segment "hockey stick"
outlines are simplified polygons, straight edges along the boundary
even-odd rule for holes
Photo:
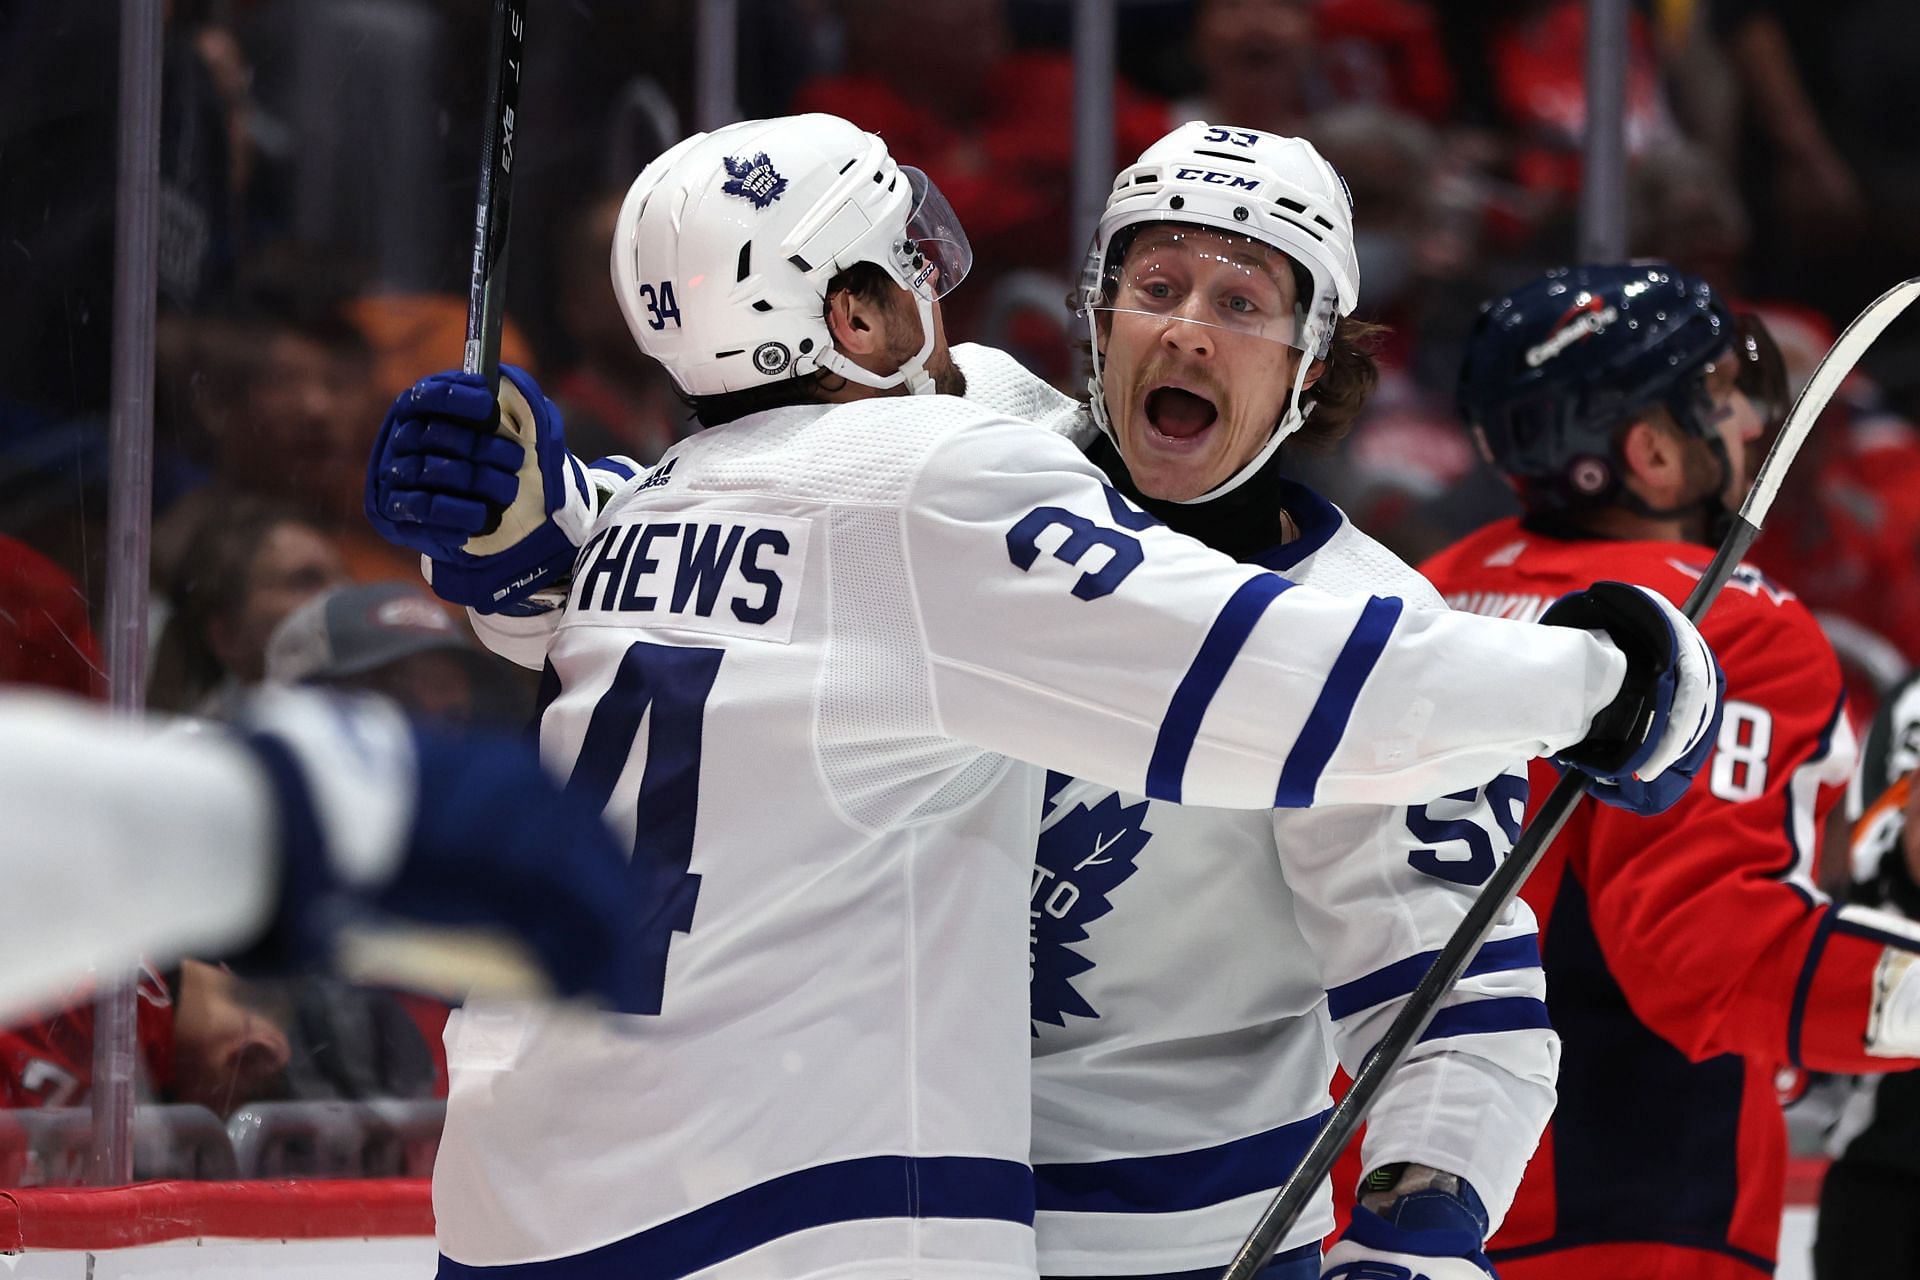
[[[1347,1094],[1329,1116],[1295,1170],[1274,1197],[1223,1274],[1223,1280],[1252,1280],[1295,1222],[1347,1143],[1365,1120],[1384,1083],[1430,1024],[1440,1002],[1465,970],[1492,927],[1572,813],[1588,786],[1585,775],[1570,770],[1561,778],[1468,911],[1380,1041],[1364,1061]],[[1756,474],[1735,522],[1682,608],[1690,621],[1703,616],[1757,536],[1781,484],[1807,434],[1837,388],[1878,336],[1920,295],[1920,277],[1900,283],[1870,304],[1840,335],[1797,398],[1769,452]]]
[[[519,97],[527,0],[494,0],[490,36],[488,65],[492,73],[485,118],[474,230],[466,337],[462,363],[463,372],[484,374],[490,392],[497,395],[506,269],[507,244],[511,210],[515,120]]]

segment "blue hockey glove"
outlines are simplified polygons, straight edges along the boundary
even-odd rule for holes
[[[339,698],[302,690],[274,690],[252,701],[247,712],[245,741],[271,781],[281,835],[281,885],[275,918],[261,942],[239,961],[255,969],[286,970],[329,962],[343,930],[385,917],[457,929],[486,927],[515,939],[544,973],[554,994],[591,996],[618,1010],[644,1007],[642,949],[625,857],[595,808],[568,796],[542,769],[531,748],[515,738],[448,737],[411,726],[393,705],[372,698]]]
[[[1594,779],[1592,794],[1603,802],[1643,815],[1663,812],[1683,795],[1717,741],[1725,693],[1724,673],[1694,626],[1665,597],[1644,588],[1617,582],[1603,582],[1554,602],[1540,619],[1543,624],[1575,627],[1604,634],[1626,654],[1628,668],[1617,697],[1595,716],[1587,737],[1553,759],[1554,763],[1582,771]]]
[[[1385,1175],[1419,1187],[1380,1203],[1380,1195],[1364,1195],[1349,1225],[1323,1259],[1321,1280],[1487,1280],[1496,1275],[1482,1248],[1490,1222],[1482,1201],[1469,1183],[1457,1177],[1414,1165],[1378,1171],[1369,1177],[1369,1183]]]
[[[381,426],[369,464],[363,508],[371,524],[386,540],[424,554],[431,586],[442,598],[486,612],[521,612],[527,598],[566,575],[594,517],[595,504],[584,468],[565,449],[560,414],[523,369],[503,364],[498,401],[488,395],[481,375],[446,371],[421,380],[396,400]]]

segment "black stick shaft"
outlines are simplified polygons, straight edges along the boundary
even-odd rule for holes
[[[1251,1280],[1296,1221],[1348,1142],[1364,1122],[1387,1079],[1430,1024],[1442,999],[1459,979],[1495,923],[1571,815],[1587,788],[1588,778],[1570,769],[1556,784],[1503,863],[1497,868],[1353,1081],[1353,1086],[1335,1109],[1226,1271],[1226,1280]],[[1756,538],[1760,529],[1738,517],[1682,608],[1689,621],[1699,621]]]
[[[500,341],[503,323],[508,234],[511,210],[515,127],[521,81],[526,0],[494,0],[489,47],[490,82],[479,176],[469,294],[468,321],[462,367],[465,372],[485,374],[490,392],[498,390]]]
[[[1553,789],[1502,865],[1496,871],[1359,1072],[1349,1093],[1331,1114],[1300,1163],[1268,1207],[1224,1273],[1223,1280],[1251,1280],[1300,1216],[1312,1193],[1364,1120],[1386,1079],[1429,1024],[1441,1000],[1463,972],[1493,924],[1567,820],[1588,785],[1582,775],[1570,770]],[[1846,327],[1802,389],[1753,480],[1743,507],[1682,609],[1688,620],[1698,623],[1760,533],[1768,510],[1805,438],[1842,381],[1878,336],[1920,297],[1920,277],[1904,281],[1879,297]]]

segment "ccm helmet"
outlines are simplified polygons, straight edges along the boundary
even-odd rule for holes
[[[1118,175],[1097,226],[1083,274],[1079,298],[1093,337],[1093,374],[1089,386],[1095,420],[1110,433],[1103,396],[1098,313],[1111,308],[1128,244],[1139,228],[1152,223],[1182,224],[1250,237],[1285,254],[1310,280],[1283,341],[1302,352],[1289,410],[1258,455],[1216,488],[1189,501],[1204,502],[1236,488],[1259,470],[1285,437],[1299,428],[1311,406],[1301,408],[1301,394],[1310,361],[1326,357],[1338,317],[1350,315],[1358,301],[1358,267],[1354,251],[1351,197],[1342,178],[1306,139],[1192,121],[1165,135]]]
[[[1708,364],[1729,354],[1740,334],[1734,317],[1706,282],[1658,261],[1559,268],[1485,305],[1471,334],[1457,387],[1457,406],[1487,460],[1508,476],[1529,506],[1561,508],[1619,501],[1645,509],[1621,489],[1622,467],[1613,443],[1614,428],[1655,406],[1664,406],[1683,431],[1710,444],[1724,470],[1729,466],[1722,441],[1706,416],[1710,406],[1702,377]]]
[[[949,204],[921,171],[896,164],[880,139],[833,115],[813,114],[738,123],[684,140],[650,163],[632,183],[617,218],[610,262],[615,294],[640,350],[659,361],[688,396],[721,395],[824,370],[881,389],[905,384],[916,394],[933,390],[925,365],[935,341],[931,304],[960,283],[972,264],[971,248]],[[862,261],[876,264],[915,299],[923,334],[921,350],[890,376],[866,371],[835,349],[823,310],[828,284],[838,272]]]

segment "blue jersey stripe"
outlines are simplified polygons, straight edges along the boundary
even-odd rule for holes
[[[1823,913],[1810,944],[1797,980],[1789,1016],[1787,1049],[1789,1064],[1802,1069],[1801,1042],[1805,1012],[1812,985],[1830,935],[1834,931],[1838,918],[1837,910],[1829,906]]]
[[[1215,1146],[1174,1153],[1091,1162],[1036,1165],[1037,1205],[1043,1211],[1090,1213],[1161,1213],[1193,1210],[1275,1188],[1296,1165],[1322,1125],[1325,1113]]]
[[[1441,1008],[1420,1038],[1421,1042],[1466,1035],[1537,1029],[1552,1030],[1546,1002],[1537,998],[1513,996],[1468,1001]]]
[[[639,473],[633,466],[614,457],[608,456],[600,459],[591,464],[590,470],[609,473],[625,480],[629,480]]]
[[[438,1276],[443,1280],[677,1280],[782,1237],[811,1228],[852,1221],[887,1218],[971,1218],[1030,1225],[1034,1214],[1033,1181],[1028,1166],[1012,1161],[975,1157],[871,1156],[802,1169],[750,1187],[670,1221],[586,1253],[528,1263],[476,1267],[441,1257]]]
[[[1231,665],[1254,626],[1272,600],[1295,584],[1277,575],[1263,574],[1245,580],[1223,607],[1171,699],[1148,766],[1145,793],[1150,798],[1178,803],[1181,799],[1184,772],[1205,713]]]
[[[1419,953],[1332,988],[1327,991],[1329,1017],[1337,1020],[1411,994],[1439,954],[1438,949]],[[1488,942],[1481,947],[1464,972],[1463,977],[1528,968],[1540,968],[1541,962],[1537,934],[1528,934]]]
[[[1369,600],[1338,658],[1282,769],[1275,801],[1276,807],[1304,807],[1311,804],[1321,774],[1343,736],[1362,687],[1377,662],[1402,611],[1404,602],[1395,597],[1374,597]]]

